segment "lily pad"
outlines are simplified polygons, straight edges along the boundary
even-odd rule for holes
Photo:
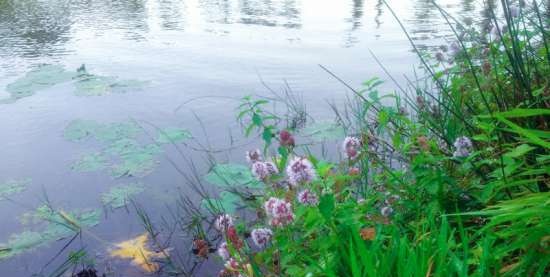
[[[233,193],[226,191],[222,191],[219,198],[212,198],[202,199],[201,204],[202,208],[207,210],[209,206],[209,201],[213,205],[230,214],[235,212],[238,206],[242,204],[241,198],[237,195]]]
[[[22,98],[34,95],[37,91],[49,88],[57,84],[69,81],[76,76],[76,72],[66,71],[62,66],[56,65],[40,65],[27,73],[26,75],[7,85],[6,90],[10,95],[10,97],[6,99],[0,100],[0,103],[12,103]]]
[[[135,122],[128,122],[104,124],[97,123],[96,121],[90,120],[83,120],[79,119],[71,122],[65,129],[64,135],[67,140],[74,141],[80,141],[89,137],[93,137],[98,140],[104,142],[109,142],[127,138],[134,138],[143,131]]]
[[[120,80],[116,77],[110,76],[104,76],[94,75],[87,72],[85,67],[83,65],[78,71],[79,75],[75,84],[75,95],[80,96],[100,96],[115,93],[123,93],[134,90],[140,89],[149,82],[129,79],[127,80]]]
[[[191,134],[187,129],[168,127],[170,128],[165,128],[160,130],[159,134],[156,140],[157,143],[162,144],[176,143],[179,142],[192,138]]]
[[[78,211],[68,212],[58,211],[54,211],[45,205],[38,208],[29,216],[33,218],[33,222],[43,223],[40,231],[31,231],[27,230],[17,234],[12,234],[7,242],[0,245],[0,260],[12,257],[20,254],[48,244],[54,241],[69,237],[77,233],[80,228],[88,228],[99,224],[101,215],[100,210]]]
[[[245,186],[253,188],[263,188],[263,183],[254,178],[249,168],[246,166],[238,164],[216,164],[205,177],[205,180],[210,183],[216,185],[220,187],[241,186]]]
[[[122,139],[112,144],[105,152],[118,157],[119,162],[112,165],[111,169],[111,173],[114,177],[129,176],[134,176],[141,177],[146,175],[153,171],[157,164],[156,157],[158,154],[162,153],[162,149],[155,144],[141,145],[136,140],[126,139]]]
[[[101,170],[105,168],[108,165],[108,161],[105,156],[101,153],[93,153],[89,154],[86,154],[81,157],[81,159],[72,165],[72,169],[79,172],[91,172]]]
[[[18,180],[12,179],[13,180],[8,180],[2,183],[0,183],[0,200],[3,200],[12,196],[13,195],[23,192],[31,181],[30,179],[22,179]]]
[[[305,136],[310,137],[315,140],[321,141],[332,140],[337,140],[345,138],[346,135],[345,130],[343,127],[335,123],[327,122],[320,122],[309,125],[300,132]]]
[[[103,194],[101,198],[103,204],[111,207],[114,209],[124,207],[133,196],[138,194],[144,191],[145,189],[143,185],[139,183],[132,184],[120,185],[111,188],[109,192]]]

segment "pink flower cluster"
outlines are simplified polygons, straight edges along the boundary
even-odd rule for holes
[[[316,194],[308,189],[305,189],[299,193],[297,197],[299,202],[302,204],[307,205],[315,206],[318,204],[319,200]]]
[[[358,138],[349,136],[344,139],[342,147],[343,153],[349,160],[351,160],[356,159],[359,154],[362,147],[361,140]]]
[[[289,147],[293,147],[295,146],[295,142],[294,138],[291,133],[286,130],[282,130],[279,134],[279,139],[281,146]]]
[[[308,159],[301,157],[295,157],[288,165],[286,171],[290,185],[295,187],[299,185],[299,184],[311,182],[317,178],[317,176],[312,164]]]
[[[294,220],[294,214],[292,210],[292,204],[282,199],[272,197],[264,203],[264,207],[267,217],[268,215],[270,225],[275,226],[283,226],[290,223]]]
[[[226,242],[222,242],[218,248],[217,251],[218,255],[224,260],[228,260],[230,258],[230,254],[227,243]]]
[[[254,149],[256,150],[251,150],[246,152],[246,158],[249,163],[260,162],[262,161],[262,157],[261,152],[259,149]]]
[[[219,231],[222,232],[226,232],[229,227],[233,226],[233,218],[228,214],[224,214],[219,216],[218,216],[214,223],[214,228]]]
[[[252,239],[257,246],[260,247],[265,247],[271,240],[273,236],[273,233],[271,229],[265,228],[259,228],[252,230],[251,235]]]
[[[253,163],[251,169],[252,173],[258,180],[262,181],[273,175],[278,173],[278,170],[274,163],[270,162],[264,162],[258,161]]]

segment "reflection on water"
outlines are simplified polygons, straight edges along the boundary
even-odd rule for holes
[[[64,139],[62,133],[69,123],[79,119],[106,124],[134,120],[164,127],[180,127],[215,148],[231,149],[231,143],[247,145],[252,142],[238,136],[240,127],[234,120],[236,100],[246,94],[268,94],[260,79],[276,90],[289,88],[302,95],[311,116],[328,119],[326,99],[340,104],[345,101],[347,90],[318,67],[322,63],[355,87],[373,76],[385,77],[367,50],[372,50],[397,79],[411,71],[417,61],[406,38],[382,0],[61,0],[0,0],[0,100],[8,96],[7,86],[41,63],[55,64],[72,73],[82,65],[98,76],[111,76],[117,80],[146,80],[147,87],[127,93],[96,93],[91,96],[75,96],[74,84],[67,82],[46,87],[39,81],[41,90],[7,104],[0,104],[0,180],[32,178],[33,182],[16,203],[0,201],[0,244],[11,235],[25,229],[17,217],[39,205],[45,196],[57,206],[68,210],[101,207],[100,195],[119,185],[140,182],[154,185],[144,196],[143,205],[157,217],[180,190],[186,193],[185,181],[171,165],[183,163],[174,149],[167,148],[148,176],[115,178],[103,171],[77,174],[71,168],[81,155],[97,149],[97,145],[71,144]],[[449,43],[454,38],[430,0],[391,0],[390,3],[421,50]],[[123,241],[140,234],[142,229],[133,213],[117,212],[107,214],[93,232],[106,241]],[[0,264],[0,276],[28,276],[41,268],[62,245],[54,245]],[[489,26],[489,6],[482,0],[446,0],[437,2],[457,19],[470,19],[475,26]],[[201,174],[208,168],[202,153],[185,149],[186,158],[194,160]],[[218,159],[242,162],[244,149],[219,153]],[[103,261],[104,246],[84,241],[81,245],[98,254],[97,262]],[[136,272],[130,273],[121,266],[124,276],[141,276]],[[97,159],[88,159],[92,165],[101,165]],[[92,82],[91,88],[97,92],[97,82]],[[104,85],[105,92],[113,87]],[[490,0],[490,6],[499,1]]]
[[[164,30],[173,30],[184,31],[188,28],[206,32],[215,30],[219,33],[238,32],[246,31],[246,27],[229,27],[236,24],[265,26],[279,28],[302,29],[305,20],[316,22],[322,21],[335,22],[340,17],[340,22],[350,24],[340,31],[346,46],[351,46],[359,42],[364,34],[353,34],[364,25],[370,26],[374,20],[374,27],[378,29],[383,23],[394,24],[392,18],[383,19],[386,8],[381,0],[374,1],[352,0],[329,4],[308,0],[133,0],[64,1],[6,0],[0,2],[0,51],[1,56],[15,55],[32,58],[68,54],[69,49],[64,48],[64,44],[75,37],[76,29],[106,35],[113,30],[121,30],[129,41],[147,39],[147,35]],[[429,0],[390,1],[399,15],[403,16],[414,39],[419,41],[448,36],[449,32],[442,32],[445,23]],[[447,0],[441,3],[443,8],[449,10],[459,18],[480,19],[479,23],[488,24],[488,7],[493,6],[495,1],[466,0],[458,1]],[[389,37],[400,34],[389,33]],[[308,18],[303,19],[305,10]]]

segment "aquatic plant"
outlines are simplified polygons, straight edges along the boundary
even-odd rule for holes
[[[140,183],[134,183],[132,184],[125,184],[119,185],[112,187],[108,192],[101,194],[101,200],[104,206],[109,206],[114,209],[123,207],[127,205],[131,199],[131,198],[140,193],[144,191],[145,189],[144,185]]]

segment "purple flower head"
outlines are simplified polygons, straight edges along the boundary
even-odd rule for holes
[[[316,206],[318,204],[319,200],[316,194],[308,189],[305,189],[299,193],[297,197],[299,203],[306,205]]]
[[[230,258],[230,254],[227,243],[226,242],[222,242],[218,248],[217,251],[218,255],[224,260],[228,260]]]
[[[458,138],[457,138],[453,144],[455,148],[455,152],[453,153],[453,157],[457,157],[462,158],[467,157],[470,155],[470,151],[472,150],[473,145],[471,141],[468,137],[463,136]]]
[[[255,244],[259,247],[265,247],[271,240],[273,236],[273,233],[271,229],[265,228],[260,228],[252,230],[251,235],[252,238]]]
[[[282,146],[293,147],[295,146],[295,142],[294,138],[291,133],[286,130],[283,130],[279,132],[279,139],[280,143]]]
[[[221,232],[226,232],[228,228],[234,224],[233,222],[233,218],[228,214],[225,214],[218,216],[214,223],[214,225],[215,229]]]
[[[259,162],[262,161],[262,157],[261,152],[259,149],[254,149],[256,150],[247,151],[246,154],[246,158],[249,163]]]
[[[294,220],[294,216],[291,203],[288,202],[282,199],[272,197],[264,203],[264,208],[267,215],[272,226],[283,226],[290,223]]]
[[[237,271],[239,269],[240,265],[234,258],[231,258],[227,261],[226,261],[225,265],[224,265],[226,269],[233,271]]]
[[[279,172],[277,166],[272,162],[265,162],[265,165],[270,175],[278,174]]]
[[[344,139],[342,146],[342,149],[344,154],[347,158],[351,160],[357,158],[357,155],[358,156],[362,146],[361,142],[359,138],[349,136]]]
[[[265,180],[269,177],[273,175],[278,173],[278,170],[276,166],[271,162],[254,162],[251,167],[252,174],[259,180]]]
[[[295,187],[299,185],[299,184],[311,182],[317,178],[317,176],[312,164],[308,159],[301,157],[296,157],[291,160],[287,167],[286,171],[288,178],[290,184]]]

